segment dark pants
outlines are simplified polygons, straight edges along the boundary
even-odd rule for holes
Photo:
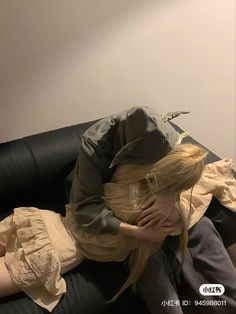
[[[189,232],[189,241],[184,263],[180,272],[181,255],[178,251],[178,237],[168,237],[165,242],[165,246],[159,250],[152,256],[149,259],[144,273],[138,284],[141,293],[149,309],[152,314],[171,313],[169,314],[196,313],[206,313],[210,314],[214,313],[221,314],[225,313],[230,314],[236,313],[236,273],[219,234],[214,227],[213,223],[207,217],[203,217]],[[204,296],[200,294],[199,289],[201,285],[208,283],[217,283],[222,284],[225,288],[225,294],[216,297],[210,296]]]

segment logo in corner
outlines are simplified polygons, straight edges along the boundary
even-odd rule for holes
[[[225,289],[223,285],[221,284],[204,284],[200,286],[199,291],[202,294],[200,295],[211,296],[216,296],[223,295],[225,291]]]

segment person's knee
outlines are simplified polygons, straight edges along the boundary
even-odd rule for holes
[[[215,229],[214,225],[210,219],[204,216],[205,217],[202,217],[200,221],[190,229],[190,234],[193,233],[198,233],[202,235],[200,236],[204,236],[210,232],[208,231],[214,231],[215,233]]]
[[[204,243],[209,242],[209,243],[215,239],[217,239],[217,241],[221,241],[223,239],[221,239],[219,234],[216,230],[213,223],[212,222],[209,218],[205,217],[203,217],[197,224],[190,229],[189,233],[189,237],[188,248],[192,248],[199,245],[204,242]]]

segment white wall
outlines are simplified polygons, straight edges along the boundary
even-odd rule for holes
[[[235,0],[229,0],[110,0],[49,0],[0,0],[0,142],[101,117],[137,105],[148,105],[161,112],[183,109],[191,111],[191,115],[181,117],[174,121],[188,131],[196,139],[222,157],[231,156],[236,160],[236,103],[235,88],[236,84],[235,65]]]

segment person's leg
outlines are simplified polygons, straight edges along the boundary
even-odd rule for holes
[[[0,257],[4,256],[6,252],[6,247],[8,240],[12,233],[14,227],[13,226],[12,219],[12,215],[10,215],[4,219],[0,221]]]
[[[5,258],[6,248],[8,241],[11,236],[13,231],[14,231],[14,227],[12,219],[13,215],[9,215],[9,216],[4,219],[4,220],[0,221],[0,298],[8,296],[17,293],[21,291],[19,287],[16,286],[12,280],[8,271],[5,265],[4,258]]]
[[[207,217],[203,217],[189,232],[188,253],[186,256],[183,266],[182,271],[183,278],[187,284],[189,291],[193,292],[194,298],[191,308],[197,311],[197,313],[201,313],[205,308],[195,304],[195,300],[220,301],[214,305],[207,306],[207,311],[209,314],[215,313],[219,314],[224,313],[231,314],[236,313],[236,273],[232,263],[227,253],[221,238],[220,236],[214,227],[212,222]],[[203,284],[221,284],[224,286],[225,290],[224,294],[218,297],[206,296],[201,295],[198,288]]]
[[[1,244],[1,241],[0,244],[0,257],[3,257],[5,254],[5,246]]]
[[[181,307],[173,306],[162,307],[160,303],[164,300],[177,300],[180,298],[187,300],[189,295],[195,296],[195,300],[212,300],[208,297],[202,296],[199,292],[199,287],[205,283],[220,283],[225,287],[225,291],[224,295],[213,299],[223,301],[221,306],[207,306],[207,312],[221,314],[226,313],[230,314],[236,312],[236,274],[231,261],[224,247],[222,240],[209,219],[205,217],[190,230],[188,248],[182,270],[182,281],[179,286],[187,289],[181,292],[181,298],[178,294],[177,289],[177,283],[179,280],[178,271],[179,267],[174,262],[176,254],[180,265],[182,257],[178,249],[178,237],[169,237],[165,240],[167,256],[161,249],[150,258],[146,266],[145,271],[140,281],[138,286],[144,299],[152,313],[201,313],[205,308],[197,306],[193,303],[192,306]]]
[[[0,279],[1,277],[0,284],[0,298],[4,297],[17,293],[21,291],[19,287],[18,287],[14,284],[6,267],[4,261],[4,257],[0,257]]]
[[[144,273],[138,283],[138,287],[145,302],[149,309],[152,314],[163,313],[180,314],[184,314],[179,303],[179,298],[171,265],[163,249],[161,248],[154,254],[150,257],[145,268]]]

